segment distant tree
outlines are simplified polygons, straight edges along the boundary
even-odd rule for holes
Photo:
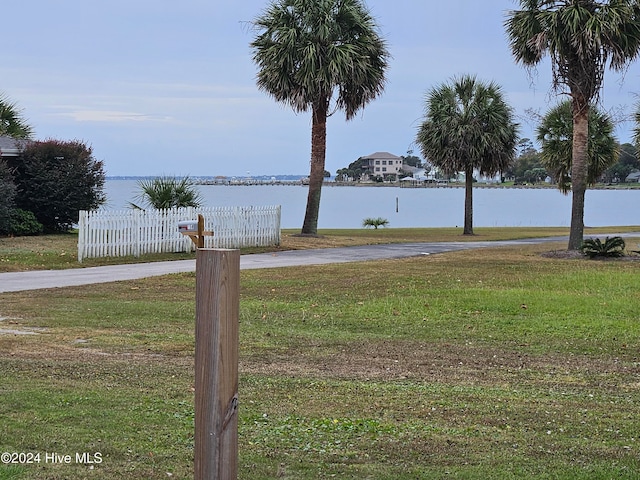
[[[32,212],[36,218],[44,227],[45,232],[59,232],[68,231],[78,220],[80,210],[95,209],[105,201],[104,189],[105,175],[102,162],[94,159],[91,148],[78,141],[68,141],[48,140],[28,143],[17,158],[8,157],[8,162],[14,176],[14,180],[17,187],[16,206],[21,209]]]
[[[535,184],[540,182],[544,180],[547,176],[547,172],[545,168],[541,167],[536,167],[529,169],[524,172],[522,177],[525,182]]]
[[[572,189],[572,175],[573,119],[571,100],[566,100],[550,110],[544,117],[537,130],[537,137],[542,146],[541,158],[557,183],[560,190],[566,194]],[[611,119],[593,105],[589,110],[587,166],[587,184],[592,185],[596,183],[608,167],[615,162],[618,154],[617,143],[613,134],[614,125]]]
[[[455,79],[450,83],[433,88],[427,95],[425,119],[418,132],[416,141],[422,151],[423,156],[448,174],[455,174],[460,171],[465,172],[465,197],[464,234],[469,235],[473,234],[473,173],[476,169],[483,175],[492,176],[506,169],[513,159],[516,145],[518,126],[513,120],[513,112],[503,98],[501,88],[493,82],[487,84],[477,80],[475,76],[466,75]]]
[[[541,159],[539,152],[535,149],[530,139],[526,138],[518,141],[518,154],[510,166],[504,172],[505,175],[514,179],[515,183],[525,183],[543,180],[548,176]],[[544,170],[543,174],[540,169]]]
[[[336,180],[339,181],[347,181],[351,179],[352,178],[349,174],[349,172],[347,168],[341,168],[336,171]]]
[[[522,9],[509,12],[505,25],[512,53],[516,61],[528,67],[536,67],[548,53],[551,59],[554,89],[568,88],[572,103],[573,122],[572,171],[572,208],[570,234],[568,250],[578,250],[582,245],[584,229],[584,201],[587,183],[588,157],[588,125],[589,109],[600,92],[607,63],[613,70],[622,70],[640,54],[640,2],[636,0],[518,0]]]
[[[336,109],[344,110],[348,120],[383,91],[389,54],[384,40],[379,34],[374,20],[362,0],[274,0],[253,24],[258,33],[251,45],[254,62],[258,65],[257,86],[279,101],[287,104],[297,112],[312,111],[311,167],[306,211],[301,233],[316,236],[322,183],[325,169],[327,117]],[[333,107],[330,101],[335,97]]]
[[[31,137],[33,133],[33,129],[29,126],[14,102],[12,102],[4,95],[0,94],[0,135],[7,136],[19,139],[27,139]]]
[[[143,206],[133,203],[129,203],[133,208],[140,209],[144,209],[144,205],[156,209],[164,209],[186,207],[199,207],[202,203],[201,195],[196,186],[189,177],[179,178],[171,176],[163,176],[150,179],[142,179],[137,182],[139,192],[136,198],[139,204],[143,204]]]
[[[15,185],[7,164],[1,157],[0,160],[0,234],[5,234],[10,232],[11,218],[11,213],[15,206],[16,185]]]
[[[637,150],[635,146],[629,143],[626,143],[619,146],[619,154],[617,158],[617,162],[607,169],[604,174],[604,180],[609,183],[623,182],[630,173],[636,170],[640,170],[640,161],[637,156]]]
[[[359,180],[364,172],[363,167],[366,164],[368,164],[368,160],[363,159],[363,157],[359,157],[357,160],[351,163],[346,167],[338,170],[337,173],[342,179],[350,178],[355,180]]]
[[[522,138],[518,141],[517,146],[518,152],[518,156],[521,156],[531,152],[535,152],[535,148],[532,141],[528,138]]]
[[[404,166],[405,165],[407,165],[413,167],[421,168],[422,167],[422,163],[421,159],[417,156],[415,156],[413,150],[409,150],[406,156],[402,156]]]

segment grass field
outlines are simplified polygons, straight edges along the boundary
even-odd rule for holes
[[[475,479],[635,479],[640,477],[640,355],[640,262],[623,260],[599,261],[545,257],[544,251],[566,248],[564,244],[473,250],[400,260],[241,272],[239,441],[240,479],[429,479],[452,478]],[[195,274],[181,274],[136,281],[0,295],[0,328],[31,331],[33,335],[0,335],[0,451],[40,455],[38,463],[0,465],[0,479],[184,479],[193,477],[193,379]],[[315,246],[359,242],[356,232],[340,235],[333,232]],[[390,229],[364,233],[407,239],[417,234]],[[71,464],[57,460],[70,454]],[[501,237],[494,231],[485,236]]]

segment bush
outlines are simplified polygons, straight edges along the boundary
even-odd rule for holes
[[[78,141],[65,142],[54,140],[41,142],[29,142],[19,156],[7,160],[12,172],[17,189],[16,208],[33,212],[36,218],[43,226],[45,232],[66,232],[77,222],[80,210],[91,210],[100,206],[106,200],[103,191],[105,178],[103,163],[93,158],[91,148]]]
[[[32,212],[19,209],[15,209],[11,211],[10,217],[9,234],[17,236],[29,236],[38,235],[43,232],[43,225],[39,222],[37,220],[35,216]]]
[[[193,181],[188,177],[181,178],[166,176],[151,179],[138,181],[138,187],[140,191],[136,198],[139,202],[143,202],[155,209],[164,209],[186,207],[199,207],[202,203],[201,195]],[[144,208],[134,203],[130,202],[131,207],[138,209]]]
[[[9,233],[11,221],[11,212],[14,207],[14,201],[16,192],[16,188],[6,163],[4,160],[0,159],[0,234],[4,234]]]
[[[581,251],[590,258],[601,257],[619,257],[624,256],[625,242],[621,237],[618,236],[614,237],[606,237],[604,243],[597,238],[593,238],[584,240],[581,247]]]
[[[377,218],[367,218],[363,220],[363,227],[367,228],[369,227],[373,227],[376,229],[380,226],[386,227],[389,223],[390,222],[386,219],[379,217]]]

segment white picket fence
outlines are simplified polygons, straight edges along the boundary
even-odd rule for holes
[[[86,258],[130,256],[139,256],[147,253],[188,252],[195,249],[191,239],[178,232],[178,222],[188,220],[197,221],[198,214],[202,214],[205,220],[205,231],[214,231],[214,236],[205,236],[205,248],[239,248],[244,247],[278,245],[280,241],[281,206],[270,206],[187,208],[157,210],[81,211],[79,216],[78,261],[82,262]]]

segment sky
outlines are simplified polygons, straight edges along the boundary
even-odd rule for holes
[[[107,176],[215,176],[304,175],[309,173],[311,113],[296,113],[255,87],[256,72],[249,45],[255,35],[250,23],[268,6],[268,0],[100,0],[22,0],[5,3],[2,8],[2,47],[0,51],[0,92],[17,104],[27,122],[35,129],[35,139],[79,140],[92,147],[95,159],[103,161]],[[503,24],[508,12],[519,7],[515,0],[367,0],[392,57],[383,94],[369,104],[349,123],[339,111],[328,120],[326,169],[333,173],[361,157],[381,150],[398,155],[420,154],[414,138],[422,120],[426,92],[464,74],[476,75],[480,81],[499,83],[521,126],[520,137],[535,138],[535,113],[542,115],[563,98],[551,90],[551,66],[546,59],[533,73],[513,62]],[[640,60],[623,74],[607,70],[600,106],[620,120],[615,133],[621,144],[631,140],[631,115],[640,93]]]

